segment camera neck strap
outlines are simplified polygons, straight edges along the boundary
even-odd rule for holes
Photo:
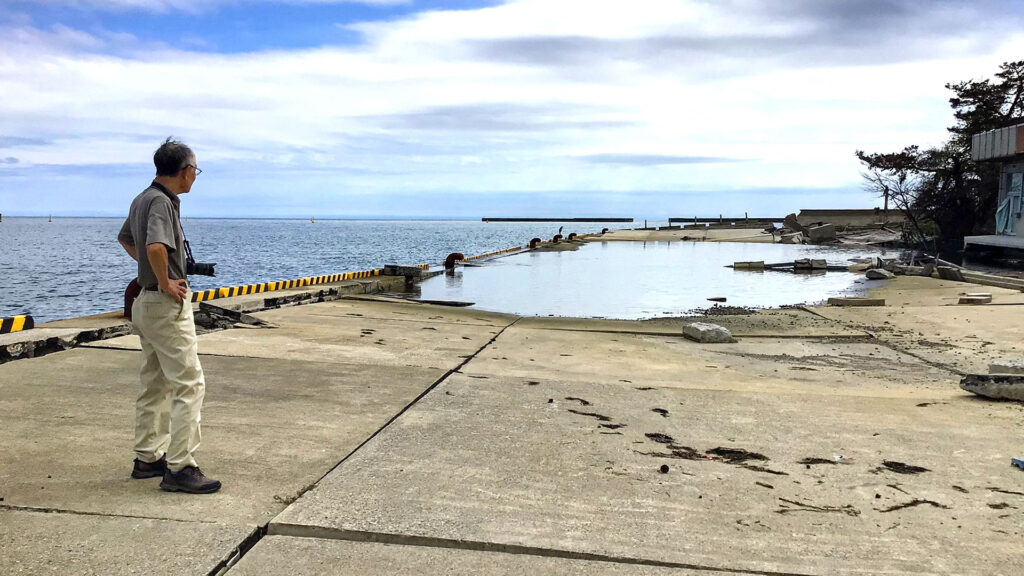
[[[188,240],[184,233],[183,227],[181,227],[182,234],[184,247],[185,247],[186,259],[187,262],[195,262]],[[179,227],[180,225],[180,219],[179,221]]]

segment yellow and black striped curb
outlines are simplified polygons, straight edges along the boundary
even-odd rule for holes
[[[28,315],[19,315],[17,316],[0,318],[0,334],[15,332],[32,329],[34,326],[34,320],[32,316]]]
[[[382,274],[382,269],[350,272],[280,281],[216,288],[192,293],[192,302],[203,302],[215,299],[232,297],[323,284],[374,277]]]
[[[506,249],[472,256],[470,256],[463,259],[467,260],[473,260],[491,257],[509,253],[522,250],[524,248],[520,246],[516,246]]]

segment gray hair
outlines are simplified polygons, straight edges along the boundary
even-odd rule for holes
[[[179,141],[173,140],[173,137],[168,137],[154,153],[154,161],[157,176],[172,176],[177,174],[195,158],[194,153],[188,146]]]

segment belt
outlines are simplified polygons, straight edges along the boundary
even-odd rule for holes
[[[156,284],[152,284],[154,285],[149,285],[142,288],[142,290],[147,291],[159,292],[160,290],[158,285]]]

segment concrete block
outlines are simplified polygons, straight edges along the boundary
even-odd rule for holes
[[[969,295],[959,296],[958,304],[967,305],[972,305],[987,304],[992,302],[992,295],[983,295],[975,296]]]
[[[828,299],[827,303],[831,306],[853,307],[856,306],[885,306],[885,299],[875,298],[851,297],[834,297]]]
[[[1024,360],[997,360],[989,364],[989,374],[1011,374],[1024,375]]]
[[[817,243],[828,242],[836,240],[836,232],[835,225],[831,223],[827,223],[808,227],[808,238],[811,243]]]
[[[963,377],[960,384],[961,388],[972,393],[992,399],[1024,401],[1024,376],[1003,374],[987,375],[970,374]]]
[[[873,268],[866,271],[865,275],[867,279],[875,280],[884,279],[890,279],[895,277],[895,274],[884,269],[878,268]]]
[[[823,270],[827,269],[827,261],[823,259],[808,259],[798,259],[794,261],[794,270]]]
[[[729,330],[719,325],[715,324],[698,322],[685,325],[682,330],[683,335],[687,338],[702,343],[727,343],[736,342]]]

